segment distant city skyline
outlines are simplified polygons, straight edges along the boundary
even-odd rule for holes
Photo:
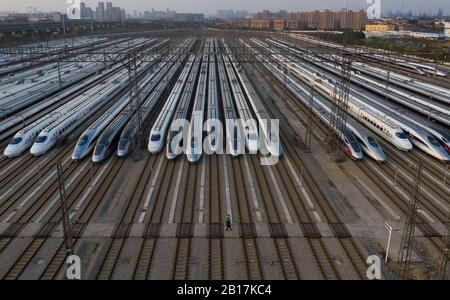
[[[367,8],[366,0],[318,0],[314,1],[298,0],[229,0],[225,2],[222,0],[192,0],[188,1],[184,0],[156,1],[131,0],[100,1],[102,2],[111,2],[116,6],[124,7],[128,12],[151,10],[151,9],[162,10],[168,9],[180,12],[198,12],[210,15],[216,14],[217,10],[223,9],[246,10],[252,13],[264,10],[279,11],[277,10],[298,11],[321,10],[326,9],[335,10],[339,10],[346,7],[354,10]],[[435,14],[440,7],[446,15],[450,15],[450,2],[446,0],[381,0],[381,6],[383,12],[391,11],[395,12],[400,11],[406,13],[410,11],[414,14],[424,13],[431,14]],[[0,11],[10,11],[27,12],[30,7],[36,7],[38,11],[64,11],[67,6],[66,0],[15,0],[4,4],[0,4]],[[91,7],[97,6],[98,0],[85,0],[84,2]]]

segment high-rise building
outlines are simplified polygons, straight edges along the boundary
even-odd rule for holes
[[[81,2],[80,5],[80,17],[81,19],[85,19],[86,17],[86,4],[83,2]]]
[[[99,2],[97,7],[96,10],[96,15],[95,20],[99,22],[104,22],[106,21],[105,16],[105,7],[104,2]]]
[[[316,11],[308,13],[308,28],[311,29],[318,29],[319,25],[320,15],[320,13],[317,9]]]

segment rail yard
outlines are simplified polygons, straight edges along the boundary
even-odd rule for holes
[[[445,66],[398,55],[342,46],[309,38],[300,34],[205,30],[145,33],[127,36],[78,38],[0,49],[0,279],[65,279],[67,253],[78,255],[82,261],[82,279],[248,279],[367,279],[368,257],[374,254],[382,259],[382,279],[394,279],[405,264],[407,278],[426,279],[442,278],[443,268],[447,268],[450,204],[450,77]],[[406,224],[412,224],[413,247],[406,249]],[[228,217],[232,220],[230,230],[225,230]],[[403,255],[405,251],[411,252],[405,262]]]

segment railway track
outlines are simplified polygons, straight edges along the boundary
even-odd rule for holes
[[[102,184],[95,189],[92,196],[82,211],[80,212],[76,222],[72,225],[73,249],[77,249],[78,243],[87,225],[92,218],[100,203],[105,199],[105,195],[112,184],[116,176],[120,171],[125,161],[125,160],[114,158],[114,163],[107,173],[101,177],[104,179]],[[41,280],[49,280],[56,279],[61,270],[66,257],[66,253],[65,244],[62,242],[52,258],[46,266],[40,277]]]
[[[301,185],[305,187],[312,196],[313,200],[319,207],[322,214],[325,218],[327,223],[339,225],[343,223],[338,218],[336,213],[323,193],[311,174],[310,174],[303,161],[304,158],[300,151],[291,145],[290,142],[284,142],[285,157],[294,156],[290,160],[295,168],[301,172],[303,181]],[[349,234],[345,228],[338,230],[337,234],[344,237],[338,239],[342,248],[351,262],[354,270],[359,278],[365,278],[365,273],[363,268],[365,260],[354,242],[348,243]],[[300,206],[298,201],[292,201],[297,217],[301,223],[311,223],[312,217],[306,211],[303,194]],[[277,165],[281,175],[286,173],[289,168],[286,159],[281,158],[280,162]],[[292,175],[289,179],[284,176],[282,181],[292,184],[296,189],[297,196],[300,193],[298,184],[293,184]],[[289,137],[285,132],[281,123],[281,138],[283,141],[290,141]],[[280,88],[278,83],[272,86],[280,95],[286,95]],[[297,103],[292,99],[292,95],[288,95],[291,103],[291,107],[299,108]],[[328,264],[322,264],[319,260],[323,256],[316,256],[317,262],[321,269]],[[324,278],[333,278],[328,271],[322,270]],[[304,110],[302,115],[295,109],[290,110],[296,113],[301,121],[305,112]],[[276,115],[270,105],[266,105],[271,112],[272,116]],[[322,247],[321,253],[326,256],[326,250]],[[316,248],[322,246],[320,243],[315,245]],[[264,71],[257,71],[263,74],[268,74]],[[264,95],[264,92],[259,93]]]
[[[388,192],[389,197],[394,204],[398,207],[406,214],[406,202],[409,200],[402,201],[398,198],[403,198],[399,195],[395,194],[392,187],[392,183],[380,184],[380,178],[377,179],[376,172],[373,171],[363,166],[365,166],[367,162],[357,163],[361,170],[367,174],[371,174],[371,178],[374,177],[378,186],[382,189]],[[438,235],[436,232],[426,221],[423,217],[419,216],[420,220],[418,223],[419,227],[424,234],[429,237],[430,242],[436,249],[440,250],[441,244],[441,239],[436,236]],[[292,111],[299,117],[299,121],[303,119],[302,116],[307,112],[305,108],[301,106],[294,100],[291,105]],[[319,140],[323,140],[326,136],[324,126],[315,119],[314,120],[316,127],[322,132],[318,135],[317,131],[313,131],[313,135]],[[262,77],[272,77],[264,71],[266,70],[262,71],[267,75]],[[289,98],[293,97],[291,94]],[[300,110],[302,113],[301,115]]]

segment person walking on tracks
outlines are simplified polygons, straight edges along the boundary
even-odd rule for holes
[[[228,215],[226,221],[226,231],[231,230],[232,230],[231,225],[231,217],[232,216]]]

